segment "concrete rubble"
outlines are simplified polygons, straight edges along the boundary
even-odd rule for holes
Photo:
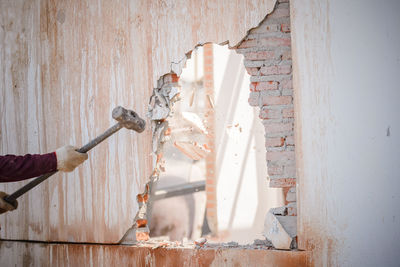
[[[281,207],[272,208],[270,211],[275,215],[279,215],[286,216],[287,214],[287,207],[285,206]]]
[[[268,240],[262,240],[258,239],[254,240],[253,244],[249,244],[241,245],[234,241],[228,242],[214,242],[210,241],[203,237],[192,241],[188,240],[178,241],[170,241],[167,236],[165,239],[161,238],[151,238],[146,241],[138,241],[133,245],[138,246],[152,247],[152,249],[163,248],[181,248],[204,249],[225,249],[229,248],[246,249],[265,249],[269,250],[274,249],[272,243]]]
[[[271,241],[274,247],[278,249],[297,249],[297,216],[286,216],[278,215],[274,214],[274,210],[272,208],[267,214],[265,218],[264,225],[264,235],[267,239]]]
[[[291,187],[288,192],[286,196],[286,201],[291,202],[296,202],[296,189],[295,187]]]

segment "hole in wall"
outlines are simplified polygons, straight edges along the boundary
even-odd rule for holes
[[[266,166],[262,163],[261,168],[268,168],[268,175],[260,181],[268,180],[269,185],[264,188],[257,187],[257,192],[265,190],[269,192],[267,197],[272,197],[273,201],[263,201],[274,208],[265,210],[264,229],[260,231],[261,220],[256,220],[241,234],[246,236],[247,240],[252,240],[254,231],[259,237],[262,231],[271,242],[265,240],[255,240],[252,246],[244,246],[248,248],[273,246],[279,249],[296,249],[297,229],[296,176],[294,130],[294,118],[290,27],[289,6],[287,1],[277,1],[273,12],[264,18],[256,28],[251,29],[241,42],[233,48],[235,52],[245,56],[244,64],[247,71],[251,75],[250,94],[248,100],[249,106],[260,107],[259,116],[265,129]],[[175,113],[172,109],[179,96],[180,89],[179,78],[175,73],[181,75],[181,71],[192,52],[189,52],[181,61],[171,63],[171,72],[161,76],[150,100],[148,116],[150,117],[153,136],[153,166],[155,166],[143,193],[137,195],[139,210],[135,217],[134,224],[125,234],[119,243],[128,244],[149,240],[148,218],[151,218],[154,195],[158,194],[171,196],[170,191],[177,192],[176,188],[163,188],[157,182],[166,168],[165,159],[163,153],[164,144],[171,138],[171,130],[168,120]],[[222,227],[220,211],[230,210],[220,208],[222,202],[220,195],[221,186],[219,177],[225,176],[217,175],[214,187],[208,186],[215,193],[216,204],[210,203],[212,193],[206,194],[206,221],[202,225],[202,235],[209,233],[206,237],[220,242],[225,240],[240,239],[239,231],[233,231],[233,219],[228,230]],[[197,150],[203,148],[211,150],[210,155],[215,155],[214,163],[220,158],[216,149],[210,146],[205,147],[197,143]],[[157,247],[166,242],[156,243],[171,237],[162,235],[160,239],[153,238]],[[270,204],[274,201],[283,202],[281,192],[287,205]],[[167,233],[176,226],[163,227],[162,233]],[[232,178],[227,188],[234,186],[236,182]],[[229,91],[230,95],[222,94],[227,100],[235,91]],[[207,99],[211,106],[215,105],[215,99]],[[195,238],[187,229],[183,234]],[[246,174],[246,179],[242,179],[247,187],[249,179]],[[180,246],[186,243],[175,242],[169,243]],[[254,208],[255,202],[244,207]],[[248,216],[247,226],[251,220],[253,216]],[[193,190],[193,185],[183,190]],[[221,169],[217,167],[213,173],[217,173]],[[240,197],[234,199],[237,206]],[[235,192],[244,192],[241,187]],[[250,203],[247,196],[244,203]],[[224,246],[232,247],[230,243],[222,245]],[[241,99],[240,103],[248,102]],[[215,211],[211,211],[214,204]],[[176,222],[182,219],[177,217]],[[234,210],[235,217],[238,212]],[[249,229],[253,231],[250,235]],[[203,188],[212,182],[207,183]],[[215,90],[215,80],[213,84]]]
[[[157,113],[169,112],[168,119],[159,121],[154,127],[161,130],[155,130],[157,157],[159,175],[152,187],[148,212],[150,234],[152,238],[175,240],[196,239],[204,235],[209,240],[220,242],[236,241],[241,244],[251,243],[256,239],[263,239],[263,225],[265,215],[270,208],[284,205],[281,189],[268,187],[265,147],[264,128],[258,116],[258,111],[248,104],[250,77],[244,68],[243,57],[227,47],[213,44],[206,44],[193,50],[180,76],[172,75],[162,77],[160,84],[164,85],[168,83],[168,97],[174,104],[167,103],[171,110],[159,109],[153,116]]]

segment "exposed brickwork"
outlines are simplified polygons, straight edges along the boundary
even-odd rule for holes
[[[244,63],[247,71],[251,77],[249,105],[260,108],[259,116],[265,128],[265,144],[267,152],[266,158],[271,187],[278,187],[287,188],[286,200],[289,204],[290,215],[295,215],[296,200],[295,189],[296,184],[295,161],[293,92],[292,79],[292,66],[289,3],[285,0],[279,0],[274,10],[257,28],[251,30],[246,38],[236,49],[238,53],[243,54],[245,59]]]
[[[214,72],[213,68],[214,64],[213,57],[213,49],[212,44],[204,44],[204,86],[206,94],[206,113],[207,121],[204,123],[209,133],[207,136],[207,143],[208,147],[211,151],[215,151],[215,117],[214,110],[212,104],[214,100],[214,86],[213,88],[214,80]],[[207,217],[209,226],[212,233],[215,234],[218,228],[216,197],[216,180],[215,169],[216,153],[209,153],[206,158],[206,199]]]

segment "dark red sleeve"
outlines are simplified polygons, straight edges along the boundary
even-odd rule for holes
[[[57,160],[55,152],[45,154],[36,154],[34,155],[28,154],[24,156],[20,156],[10,155],[0,156],[0,182],[11,182],[23,180],[35,177],[44,174],[56,171],[57,167]]]

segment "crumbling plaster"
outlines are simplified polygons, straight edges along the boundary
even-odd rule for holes
[[[120,105],[136,110],[143,118],[147,110],[147,102],[159,77],[171,71],[180,72],[172,62],[181,62],[186,53],[199,44],[206,42],[237,44],[250,28],[255,27],[274,7],[275,1],[244,0],[240,1],[165,1],[63,1],[18,1],[0,2],[0,79],[1,129],[0,152],[21,154],[49,152],[65,144],[81,145],[100,133],[113,123],[110,113],[114,106]],[[21,198],[18,210],[0,217],[0,238],[29,240],[116,243],[131,225],[138,209],[136,195],[144,190],[144,186],[153,168],[151,154],[151,128],[139,134],[122,131],[91,152],[87,163],[71,174],[59,174]],[[24,183],[1,184],[1,191],[12,192]]]

